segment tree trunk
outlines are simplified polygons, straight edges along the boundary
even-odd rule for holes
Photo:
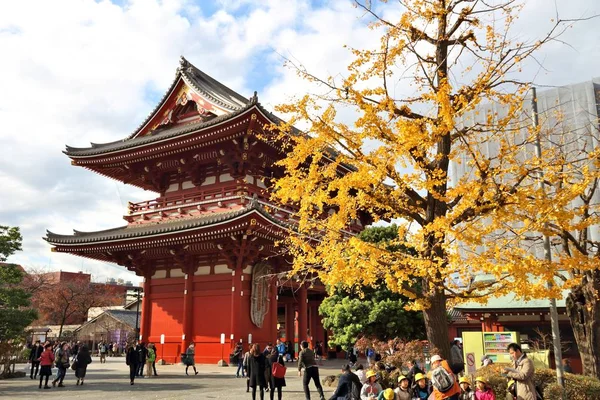
[[[444,359],[449,360],[450,356],[450,340],[448,337],[448,323],[446,305],[446,300],[443,291],[436,290],[434,294],[428,298],[430,304],[429,308],[423,310],[423,313],[427,336],[430,345],[438,349],[440,354]]]
[[[600,289],[600,271],[596,270],[585,274],[582,283],[571,291],[568,296],[566,302],[566,310],[569,317],[581,358],[583,366],[583,374],[600,378],[600,300],[596,297]]]

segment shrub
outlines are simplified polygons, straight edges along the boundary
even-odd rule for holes
[[[564,399],[575,400],[596,400],[600,399],[600,380],[592,377],[565,373],[565,385],[566,397],[562,397],[562,389],[556,382],[556,374],[554,370],[550,369],[536,369],[534,377],[534,384],[543,391],[545,400],[560,400]],[[502,399],[507,392],[507,387],[508,379],[500,375],[506,364],[492,364],[492,365],[478,369],[475,376],[481,376],[487,379],[490,385],[496,394],[497,398]]]

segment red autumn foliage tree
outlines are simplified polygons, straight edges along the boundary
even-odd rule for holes
[[[86,321],[89,309],[93,307],[105,307],[122,304],[123,302],[122,294],[110,286],[98,284],[83,280],[77,280],[58,282],[40,282],[32,280],[33,284],[32,288],[36,288],[35,294],[33,300],[34,305],[40,313],[40,322],[60,325],[58,337],[62,337],[63,325],[82,323]]]

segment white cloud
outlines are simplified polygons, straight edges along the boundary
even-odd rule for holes
[[[112,141],[126,137],[154,106],[154,102],[171,83],[179,55],[183,54],[198,67],[245,96],[259,90],[259,100],[269,108],[312,89],[289,68],[283,67],[281,55],[302,64],[319,76],[345,74],[351,55],[344,44],[359,48],[378,46],[377,33],[367,28],[367,17],[347,1],[326,2],[319,8],[307,0],[245,0],[213,2],[134,0],[120,6],[109,1],[65,0],[59,2],[23,1],[0,2],[0,107],[0,148],[4,151],[0,163],[0,223],[21,226],[25,237],[24,251],[13,258],[14,262],[74,271],[83,267],[98,277],[121,277],[131,280],[131,275],[122,268],[62,254],[50,253],[48,245],[41,240],[46,228],[68,234],[71,229],[84,230],[104,229],[124,224],[122,216],[126,202],[152,198],[153,194],[125,186],[88,171],[70,166],[68,158],[61,153],[65,145],[86,146],[90,142]],[[587,79],[598,72],[600,34],[593,21],[581,24],[564,38],[578,50],[573,50],[557,43],[542,56],[551,72],[544,83],[556,82],[563,84]],[[519,26],[533,37],[541,22],[552,17],[545,0],[528,1]],[[557,2],[573,16],[600,11],[595,1],[572,0]]]

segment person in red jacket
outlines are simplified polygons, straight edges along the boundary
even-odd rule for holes
[[[44,389],[49,389],[51,388],[48,384],[49,377],[52,375],[52,365],[55,359],[54,353],[53,353],[51,344],[47,344],[44,346],[44,350],[39,359],[40,365],[40,371],[39,375],[40,377],[39,388],[42,389],[42,381],[45,376],[45,384]]]

